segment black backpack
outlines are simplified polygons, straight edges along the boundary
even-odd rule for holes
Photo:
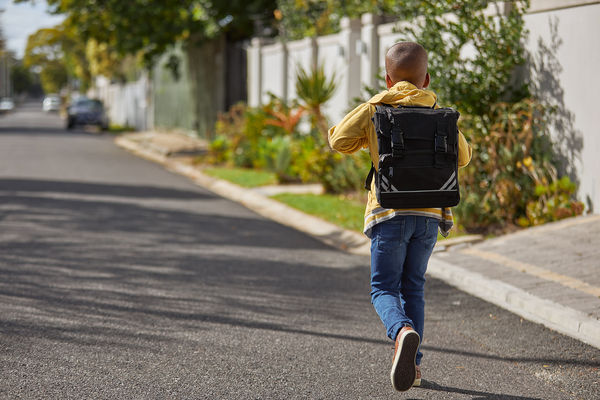
[[[460,114],[452,108],[435,108],[412,106],[403,106],[395,107],[386,104],[376,105],[376,111],[373,117],[379,148],[379,172],[372,167],[367,178],[365,186],[369,191],[374,176],[377,199],[382,208],[442,208],[456,206],[460,201],[458,175],[458,133],[457,122]]]

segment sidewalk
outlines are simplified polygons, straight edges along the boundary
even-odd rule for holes
[[[439,243],[428,267],[428,275],[445,281],[468,293],[500,306],[523,317],[600,348],[600,215],[591,215],[560,221],[477,243],[477,237],[466,237],[446,240]],[[358,232],[348,231],[313,216],[308,215],[267,197],[268,192],[243,188],[228,182],[207,176],[186,161],[185,155],[204,150],[206,144],[182,135],[150,132],[123,135],[115,140],[118,145],[140,156],[162,164],[168,169],[186,176],[217,194],[243,204],[261,215],[309,234],[330,245],[355,254],[369,255],[369,240]]]

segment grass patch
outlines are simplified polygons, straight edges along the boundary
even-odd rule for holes
[[[251,169],[220,167],[211,167],[203,170],[206,174],[217,178],[226,180],[241,186],[250,188],[268,185],[278,184],[276,174],[270,172]]]
[[[272,196],[272,198],[282,202],[289,206],[300,210],[308,214],[316,216],[343,228],[363,233],[363,226],[365,206],[364,202],[337,195],[292,194],[287,193]],[[466,233],[454,227],[448,238],[453,238],[465,235]],[[443,236],[438,233],[438,240],[446,240]]]
[[[348,199],[343,196],[330,195],[298,194],[283,193],[271,197],[306,213],[323,219],[346,229],[362,232],[364,216],[365,204],[357,201]]]
[[[132,132],[136,130],[135,128],[128,126],[124,126],[116,124],[110,124],[108,128],[108,132],[112,134],[117,135],[127,132]]]

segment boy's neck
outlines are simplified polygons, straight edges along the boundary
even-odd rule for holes
[[[399,83],[404,82],[408,83],[416,87],[417,89],[422,90],[424,89],[424,87],[417,85],[409,81],[404,80],[402,81],[398,81],[390,84],[392,85],[388,86],[388,89],[390,89],[395,86]]]
[[[421,90],[425,89],[429,86],[430,82],[430,76],[427,72],[423,81],[420,85],[414,84],[414,83],[407,80],[403,80],[395,81],[391,78],[389,74],[386,73],[386,84],[388,89],[389,89],[396,85],[397,83],[402,82],[407,82],[413,85],[419,89]]]

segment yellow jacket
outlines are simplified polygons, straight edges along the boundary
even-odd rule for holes
[[[377,170],[379,160],[377,136],[371,119],[375,112],[375,106],[379,103],[407,106],[411,105],[432,107],[438,101],[435,93],[429,90],[423,90],[406,81],[400,81],[391,88],[376,95],[347,114],[340,123],[329,130],[329,143],[333,149],[346,154],[353,153],[363,148],[368,148],[373,164]],[[404,209],[385,209],[380,206],[375,195],[374,180],[372,181],[365,212],[364,233],[370,237],[371,228],[376,224],[392,218],[398,215],[420,215],[439,218],[442,235],[446,236],[452,226],[453,220],[451,210],[446,208],[446,213],[442,216],[442,210],[438,208]],[[473,151],[462,133],[459,133],[459,145],[458,166],[462,168],[470,162]]]

